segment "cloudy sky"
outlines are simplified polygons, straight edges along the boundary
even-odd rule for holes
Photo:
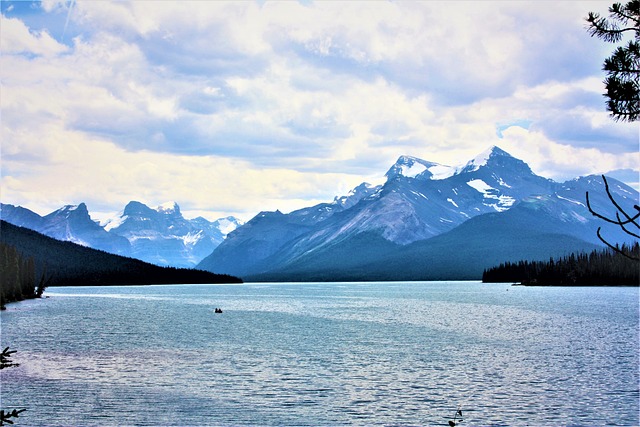
[[[561,181],[581,175],[639,168],[638,124],[615,123],[604,108],[602,61],[614,48],[586,33],[584,18],[590,10],[606,14],[610,1],[513,2],[465,1],[396,2],[248,1],[244,2],[184,1],[78,1],[2,2],[1,41],[1,202],[25,206],[43,215],[65,205],[85,202],[95,219],[120,211],[129,200],[138,200],[153,207],[170,200],[177,201],[186,217],[201,215],[213,219],[231,214],[247,220],[261,210],[290,210],[333,199],[364,181],[378,181],[402,153],[449,165],[464,163],[494,144],[528,163],[537,174]],[[628,171],[625,180],[637,183],[638,174]]]

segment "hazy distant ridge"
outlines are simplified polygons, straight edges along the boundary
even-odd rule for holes
[[[181,267],[193,267],[211,252],[222,242],[228,233],[243,222],[231,216],[211,222],[201,217],[189,220],[184,218],[177,203],[170,202],[153,209],[140,202],[132,201],[117,215],[99,224],[91,218],[87,206],[83,203],[65,206],[43,217],[23,207],[6,204],[1,205],[2,219],[12,224],[28,228],[59,240],[69,241],[85,246],[120,255],[129,256],[158,265]]]

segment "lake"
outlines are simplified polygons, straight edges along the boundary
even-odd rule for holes
[[[2,370],[2,409],[27,408],[15,425],[113,426],[118,425],[403,425],[446,425],[459,407],[465,417],[461,425],[639,425],[639,288],[583,287],[523,287],[475,282],[393,282],[389,283],[331,283],[149,286],[145,287],[81,287],[49,288],[44,299],[11,304],[1,315],[1,345],[18,351],[13,358],[21,366]]]

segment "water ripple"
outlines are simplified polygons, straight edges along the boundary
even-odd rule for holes
[[[27,425],[398,425],[445,425],[459,404],[464,409],[466,425],[638,425],[638,290],[602,288],[513,288],[475,283],[376,283],[372,284],[317,284],[79,288],[51,289],[49,299],[15,304],[2,314],[2,342],[17,350],[20,367],[1,371],[3,407],[25,407],[29,410],[19,420]],[[214,307],[224,307],[223,315],[213,314]]]

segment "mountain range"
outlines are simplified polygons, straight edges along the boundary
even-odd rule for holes
[[[262,212],[234,231],[196,266],[201,269],[240,276],[247,280],[282,281],[309,280],[402,280],[479,279],[483,270],[501,262],[525,259],[538,260],[577,251],[589,251],[602,245],[595,232],[604,222],[592,216],[585,204],[585,193],[589,191],[592,208],[601,213],[615,216],[615,209],[606,195],[601,177],[592,175],[560,183],[534,174],[528,165],[498,147],[491,148],[457,168],[402,155],[387,172],[385,184],[375,186],[363,183],[342,198],[285,214],[278,212]],[[609,179],[610,191],[622,206],[631,207],[638,202],[638,192],[620,181]],[[623,231],[614,227],[603,230],[611,242],[630,241]]]
[[[261,212],[245,224],[232,216],[211,222],[204,218],[184,219],[177,203],[169,202],[154,209],[136,201],[130,201],[120,213],[102,223],[92,220],[86,205],[67,205],[43,217],[24,207],[2,204],[0,213],[3,220],[54,238],[164,266],[190,267],[262,281],[331,280],[408,280],[479,279],[484,270],[506,261],[543,260],[573,252],[588,251],[603,246],[595,232],[600,225],[609,242],[630,242],[629,236],[618,228],[609,226],[593,216],[585,206],[585,192],[589,192],[592,207],[599,213],[615,218],[615,209],[605,193],[602,177],[593,175],[577,178],[561,183],[536,175],[525,162],[514,157],[498,147],[492,147],[466,163],[453,167],[409,156],[400,156],[385,174],[386,181],[380,185],[360,184],[346,195],[324,203],[290,212]],[[630,208],[638,202],[638,191],[610,177],[610,190],[620,205]]]
[[[229,232],[243,223],[235,217],[222,218],[212,222],[202,217],[188,220],[183,217],[177,203],[170,202],[153,209],[138,201],[130,201],[124,209],[114,217],[100,223],[92,219],[85,203],[65,206],[45,216],[41,216],[27,208],[6,204],[0,206],[2,219],[12,224],[30,229],[59,240],[68,241],[114,254],[131,257],[157,265],[179,267],[193,267],[221,243]]]

